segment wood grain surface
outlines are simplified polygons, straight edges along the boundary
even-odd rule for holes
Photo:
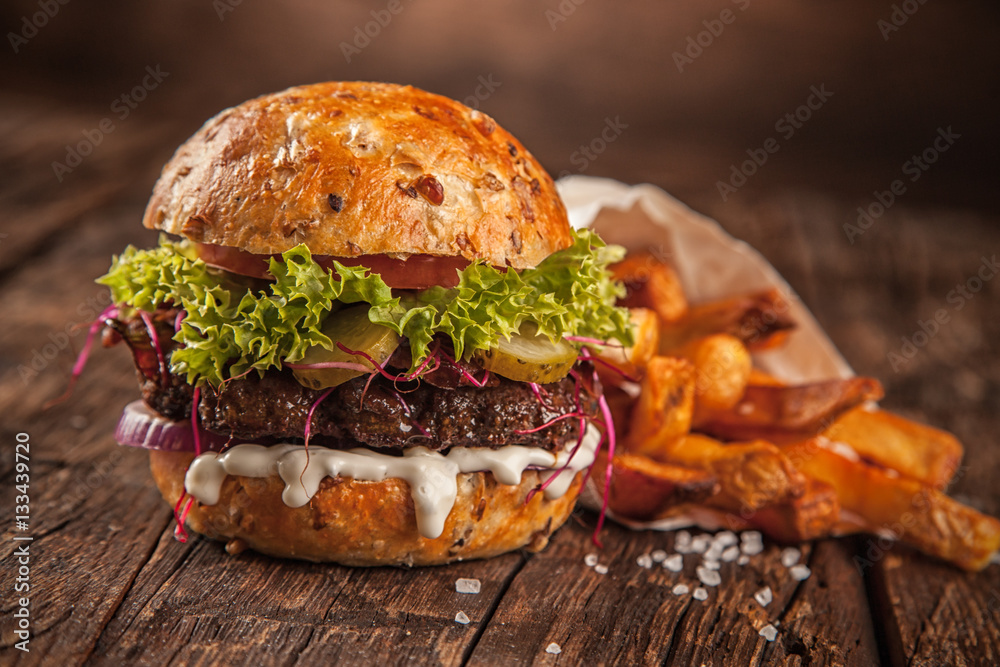
[[[892,4],[759,2],[682,76],[670,55],[730,3],[642,4],[647,15],[626,21],[590,0],[552,30],[541,6],[510,2],[506,21],[480,7],[464,21],[448,22],[448,2],[407,11],[349,67],[338,48],[371,9],[357,4],[335,21],[334,10],[304,1],[280,20],[247,2],[219,18],[207,2],[189,23],[191,3],[145,10],[117,2],[103,16],[68,5],[12,59],[3,61],[5,94],[0,100],[0,435],[0,499],[13,508],[15,433],[31,435],[31,651],[16,650],[15,541],[11,516],[0,527],[0,665],[341,664],[988,665],[1000,664],[1000,566],[969,575],[903,547],[860,536],[802,546],[812,577],[794,582],[773,543],[743,567],[727,562],[705,602],[671,592],[676,583],[698,586],[692,555],[678,574],[638,566],[638,556],[674,546],[675,535],[606,526],[601,550],[590,542],[596,516],[580,509],[545,551],[429,569],[362,569],[279,561],[249,553],[230,558],[218,542],[174,540],[172,515],[151,481],[144,452],[116,446],[112,436],[122,406],[138,396],[130,356],[123,347],[96,351],[70,400],[46,412],[41,406],[62,392],[91,318],[107,303],[107,293],[92,282],[126,244],[151,245],[156,237],[138,224],[153,181],[173,147],[220,107],[296,82],[341,78],[407,80],[462,99],[492,72],[503,85],[482,104],[537,153],[553,172],[578,171],[573,151],[599,132],[605,117],[621,114],[632,127],[583,172],[662,185],[761,251],[790,282],[858,373],[880,378],[887,389],[883,407],[954,432],[967,448],[963,466],[949,493],[984,512],[1000,516],[1000,415],[1000,280],[985,280],[970,299],[948,298],[1000,250],[993,159],[997,126],[988,112],[996,89],[981,83],[998,55],[980,44],[1000,23],[992,4],[924,4],[900,33],[883,42],[875,25]],[[736,195],[723,202],[714,183],[772,130],[775,119],[822,79],[842,95]],[[852,242],[843,229],[899,174],[901,163],[949,122],[967,132],[955,151]],[[98,149],[60,182],[51,165],[109,113],[110,102],[159,60],[174,73]],[[909,359],[891,358],[942,308],[950,316]],[[14,31],[37,3],[16,1],[0,12]],[[460,576],[482,580],[478,596],[454,591]],[[765,585],[775,594],[766,608],[752,598]],[[606,575],[583,563],[587,553],[597,553]],[[772,643],[758,633],[769,622],[779,629]],[[309,58],[296,51],[298,41],[314,50]],[[273,41],[247,38],[272,29]]]

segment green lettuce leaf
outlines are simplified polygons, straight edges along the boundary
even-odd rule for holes
[[[316,344],[331,350],[333,342],[320,330],[327,316],[343,304],[370,303],[369,320],[388,327],[409,340],[415,369],[426,357],[436,333],[450,337],[457,357],[469,357],[474,351],[493,347],[501,336],[509,338],[526,321],[537,323],[539,332],[553,340],[573,336],[633,343],[627,310],[613,306],[623,289],[612,280],[606,264],[620,260],[625,250],[604,244],[592,231],[574,232],[573,246],[553,254],[533,269],[501,271],[477,261],[461,271],[457,287],[393,293],[379,276],[362,267],[345,267],[335,261],[332,272],[317,264],[303,244],[270,261],[274,282],[255,281],[214,269],[198,258],[192,244],[161,239],[158,249],[139,250],[129,246],[97,282],[109,286],[116,304],[151,311],[162,305],[177,305],[187,312],[173,340],[184,345],[171,354],[171,371],[185,375],[191,384],[206,382],[214,385],[251,370],[263,371],[302,359],[305,351]]]

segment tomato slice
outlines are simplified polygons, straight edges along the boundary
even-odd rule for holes
[[[400,289],[426,289],[434,286],[453,287],[458,284],[458,273],[470,263],[466,258],[450,256],[412,255],[404,261],[382,254],[354,257],[336,257],[325,255],[313,255],[313,259],[324,268],[332,269],[334,260],[345,266],[363,266],[380,275],[389,287]],[[197,243],[199,256],[209,265],[237,274],[264,279],[273,279],[268,269],[270,257],[280,258],[280,255],[258,255],[232,247]]]

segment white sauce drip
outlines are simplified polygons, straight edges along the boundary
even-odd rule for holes
[[[311,446],[307,452],[305,446],[289,444],[266,446],[243,444],[233,446],[223,453],[211,452],[200,455],[191,464],[185,478],[185,491],[205,505],[217,504],[226,475],[262,478],[277,473],[286,484],[281,499],[289,507],[303,507],[317,492],[323,478],[341,476],[363,481],[376,482],[391,478],[400,478],[409,484],[416,512],[417,527],[423,537],[433,539],[440,536],[457,496],[457,474],[490,471],[501,484],[518,485],[527,467],[542,468],[541,477],[545,482],[560,468],[566,467],[544,490],[547,499],[559,498],[567,492],[576,474],[593,463],[601,435],[594,426],[589,426],[576,455],[571,455],[576,443],[572,442],[556,454],[537,448],[512,445],[496,449],[455,447],[446,456],[421,446],[406,449],[402,457],[391,456],[364,449],[340,450]]]

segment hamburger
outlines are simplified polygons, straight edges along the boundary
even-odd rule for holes
[[[143,225],[163,231],[158,248],[127,248],[98,281],[111,289],[113,305],[102,317],[105,346],[124,342],[133,353],[142,399],[126,407],[115,436],[121,444],[148,448],[153,479],[178,519],[177,535],[186,538],[186,528],[226,543],[231,554],[247,548],[275,556],[356,565],[430,565],[496,555],[523,547],[538,551],[569,515],[599,446],[613,431],[588,346],[631,343],[628,313],[614,304],[623,293],[606,268],[623,254],[588,231],[573,231],[552,179],[525,148],[489,116],[451,100],[408,86],[348,81],[295,87],[220,112],[185,142],[164,167],[144,214]]]

